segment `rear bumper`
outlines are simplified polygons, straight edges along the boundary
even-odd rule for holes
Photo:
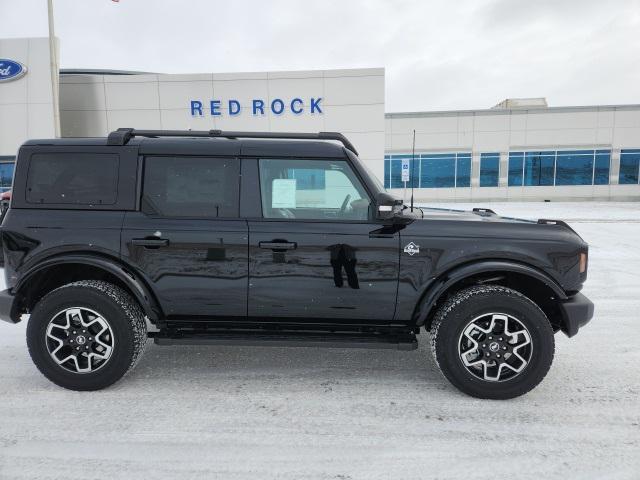
[[[0,291],[0,320],[6,321],[12,323],[17,323],[12,317],[14,313],[14,306],[15,296],[10,293],[9,290]]]
[[[561,302],[560,307],[563,319],[563,330],[569,338],[575,335],[581,327],[588,323],[594,317],[594,304],[584,295],[579,292],[565,301]]]

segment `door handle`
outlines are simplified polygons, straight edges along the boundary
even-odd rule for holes
[[[131,241],[134,246],[152,247],[159,248],[157,247],[169,246],[169,240],[161,238],[135,238]]]
[[[259,247],[265,249],[269,249],[277,251],[288,250],[292,250],[297,248],[297,243],[293,242],[271,242],[261,241],[259,243]]]

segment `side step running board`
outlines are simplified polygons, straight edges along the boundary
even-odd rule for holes
[[[158,345],[225,345],[295,347],[359,348],[413,350],[418,347],[417,338],[412,334],[407,334],[388,336],[360,334],[317,334],[295,333],[289,334],[275,333],[216,332],[200,334],[178,334],[174,336],[166,336],[161,333],[153,335],[154,343]]]

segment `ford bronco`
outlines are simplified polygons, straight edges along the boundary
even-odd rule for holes
[[[27,318],[27,347],[36,366],[52,382],[73,390],[97,390],[115,383],[138,362],[149,337],[158,345],[272,345],[415,349],[419,332],[428,331],[433,358],[446,378],[461,391],[480,398],[506,399],[522,395],[537,385],[548,372],[554,355],[554,334],[561,331],[571,337],[593,317],[594,306],[580,291],[587,277],[588,246],[572,228],[557,219],[532,221],[502,217],[485,208],[463,211],[409,207],[389,194],[359,160],[354,146],[341,133],[264,133],[209,131],[169,131],[118,129],[105,138],[30,140],[19,149],[10,207],[2,221],[1,234],[7,289],[0,293],[0,318],[14,323]]]

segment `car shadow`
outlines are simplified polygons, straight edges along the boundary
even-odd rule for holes
[[[145,382],[167,379],[191,378],[195,375],[213,380],[223,378],[267,376],[282,378],[316,377],[323,380],[329,377],[337,381],[361,377],[370,381],[404,380],[446,383],[440,374],[431,356],[427,335],[423,335],[419,340],[419,348],[412,351],[402,351],[387,349],[352,349],[305,347],[210,346],[158,346],[149,341],[144,356],[128,378],[134,380],[141,379]]]

